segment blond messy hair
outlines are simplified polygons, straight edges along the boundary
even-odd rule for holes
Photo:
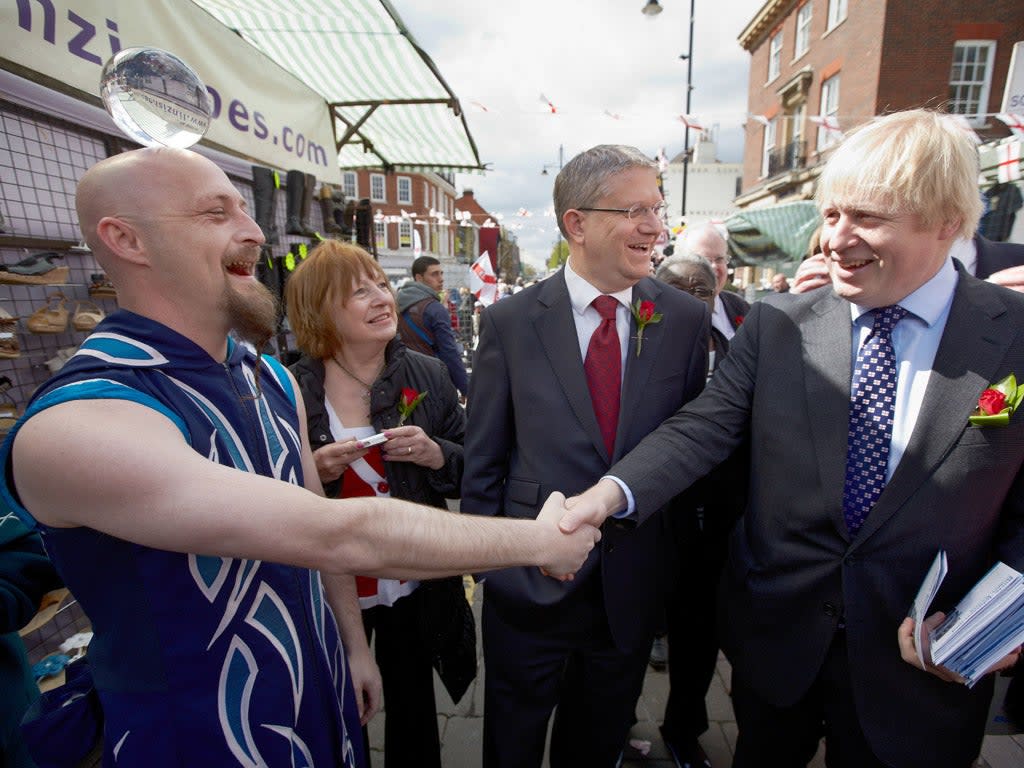
[[[370,279],[387,281],[386,275],[372,256],[359,246],[335,240],[326,240],[316,246],[287,279],[285,293],[288,321],[300,350],[313,358],[325,359],[340,352],[345,344],[333,322],[330,305],[340,300],[344,306],[352,294],[355,283],[364,276]]]
[[[978,187],[979,165],[977,149],[967,133],[948,115],[930,110],[914,109],[895,113],[878,118],[857,128],[847,136],[830,157],[819,179],[816,198],[820,210],[828,205],[863,204],[868,201],[905,214],[917,215],[925,227],[958,223],[959,235],[973,237],[983,210]]]

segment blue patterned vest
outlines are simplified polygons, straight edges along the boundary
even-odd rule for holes
[[[92,622],[94,634],[88,653],[105,715],[104,766],[354,766],[362,764],[361,734],[343,648],[317,572],[261,561],[181,554],[139,546],[85,527],[61,529],[38,525],[18,502],[13,487],[4,484],[0,493],[26,522],[37,527],[58,570]],[[218,363],[192,341],[160,324],[122,309],[102,322],[66,366],[33,397],[25,417],[68,400],[110,398],[134,401],[162,413],[175,423],[192,449],[216,463],[302,485],[301,444],[293,387],[277,360],[262,358],[258,398],[254,381],[255,353],[230,340],[227,360]],[[0,457],[9,477],[10,449],[17,427],[0,450]]]

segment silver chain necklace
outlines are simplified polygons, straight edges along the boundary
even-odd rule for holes
[[[347,369],[336,356],[332,356],[332,359],[342,372],[358,383],[364,388],[360,396],[369,411],[371,397],[372,383],[367,383]],[[380,374],[380,371],[374,376],[374,382]],[[384,370],[382,365],[380,370]]]

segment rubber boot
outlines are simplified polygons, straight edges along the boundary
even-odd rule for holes
[[[340,220],[343,200],[343,195],[328,184],[324,183],[320,188],[318,196],[322,214],[324,232],[330,235],[342,235]]]
[[[355,220],[357,205],[356,200],[348,200],[342,213],[342,232],[346,240],[354,241],[355,227]]]
[[[376,257],[376,244],[373,235],[373,222],[371,205],[369,198],[362,198],[356,208],[355,218],[356,242],[366,250]]]
[[[287,213],[286,230],[287,234],[311,237],[315,235],[315,231],[309,227],[308,218],[313,189],[315,185],[315,177],[297,170],[292,170],[287,172],[286,183],[286,193]]]
[[[311,174],[304,174],[304,179],[303,194],[301,202],[300,215],[300,223],[306,237],[314,237],[318,234],[315,228],[311,224],[310,214],[316,186],[316,177]]]
[[[283,302],[283,269],[281,263],[281,259],[274,256],[269,246],[265,245],[261,248],[260,258],[256,268],[256,278],[277,298],[279,302]]]
[[[273,245],[279,243],[279,233],[275,222],[276,208],[276,198],[279,182],[276,172],[269,168],[252,165],[254,204],[254,219],[263,232],[266,244]]]

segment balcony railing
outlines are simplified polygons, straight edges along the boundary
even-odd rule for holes
[[[772,176],[786,171],[795,170],[805,167],[806,151],[806,142],[801,140],[791,142],[769,154],[768,161],[768,175]]]

